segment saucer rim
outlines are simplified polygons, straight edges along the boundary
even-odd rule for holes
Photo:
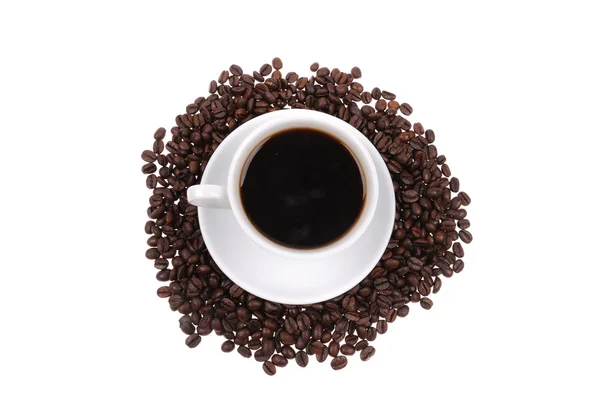
[[[226,264],[218,253],[210,250],[218,247],[210,236],[203,237],[206,246],[211,256],[221,271],[234,283],[246,291],[263,299],[279,303],[293,305],[302,305],[322,302],[336,297],[348,291],[361,282],[373,269],[379,261],[387,246],[393,230],[396,198],[391,177],[384,161],[375,147],[364,135],[360,134],[360,139],[366,145],[369,155],[373,160],[379,181],[379,195],[383,197],[382,191],[389,191],[392,198],[388,212],[390,217],[386,227],[388,239],[381,244],[370,258],[369,267],[364,269],[364,273],[356,274],[345,284],[333,287],[329,291],[306,296],[302,301],[282,295],[271,295],[263,289],[258,288],[253,284],[244,279],[239,279],[235,271],[228,267],[221,266]],[[251,129],[254,124],[265,122],[274,117],[272,112],[255,118],[240,126],[231,133],[217,148],[212,156],[218,155],[220,151],[225,151],[228,139],[233,135],[242,135],[245,130]],[[208,213],[216,210],[209,208],[202,208],[198,207],[198,216],[201,232],[206,225],[205,218]],[[211,174],[213,164],[209,160],[200,184],[207,184],[205,181]],[[353,246],[342,251],[325,257],[325,259],[332,258],[351,251]],[[367,231],[357,241],[366,238],[364,237],[375,218],[367,226]],[[289,258],[273,253],[272,255],[284,260]],[[221,212],[231,212],[231,209],[220,209]],[[324,260],[320,257],[319,261]],[[240,225],[240,230],[243,231]]]

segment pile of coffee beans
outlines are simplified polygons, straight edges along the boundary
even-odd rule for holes
[[[196,347],[204,336],[214,333],[224,337],[222,352],[237,351],[241,356],[261,362],[265,373],[273,375],[292,360],[302,367],[306,367],[312,354],[318,363],[328,361],[335,371],[347,366],[348,358],[358,352],[361,360],[368,361],[375,353],[373,341],[388,330],[388,324],[409,314],[409,303],[419,303],[423,309],[432,309],[430,294],[440,291],[443,277],[449,278],[464,269],[462,242],[467,244],[473,241],[465,208],[472,199],[460,189],[459,179],[452,177],[444,155],[438,154],[433,131],[406,119],[412,112],[411,105],[397,101],[395,94],[376,87],[368,92],[359,81],[361,70],[356,66],[348,73],[314,64],[309,67],[314,76],[301,77],[295,72],[282,73],[282,60],[276,58],[253,73],[245,73],[239,65],[233,65],[208,84],[209,96],[198,98],[186,107],[186,112],[177,116],[169,139],[165,128],[155,131],[153,149],[144,151],[142,173],[147,174],[146,185],[152,190],[147,211],[149,219],[144,228],[148,235],[146,257],[154,262],[157,280],[169,284],[158,288],[158,297],[167,298],[171,309],[183,315],[179,320],[180,329],[187,335],[185,342],[190,348]],[[396,195],[396,213],[392,236],[382,258],[362,282],[344,294],[321,303],[298,306],[270,302],[245,291],[229,279],[214,262],[205,246],[199,227],[196,208],[186,201],[186,188],[199,183],[212,154],[230,132],[256,116],[285,108],[305,108],[327,113],[344,120],[364,134],[377,148],[388,167]]]

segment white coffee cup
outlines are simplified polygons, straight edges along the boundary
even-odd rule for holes
[[[291,109],[277,112],[277,118],[266,123],[257,128],[248,135],[237,150],[230,164],[226,186],[203,184],[188,187],[187,198],[189,203],[200,207],[219,208],[230,208],[243,231],[262,247],[276,254],[291,258],[310,259],[324,257],[341,251],[349,247],[363,234],[373,218],[377,203],[378,189],[378,180],[374,163],[367,150],[360,140],[361,133],[346,122],[323,113],[306,110]],[[353,156],[360,169],[365,193],[364,204],[360,215],[348,232],[330,244],[314,249],[296,249],[283,246],[269,239],[254,227],[245,212],[241,201],[240,188],[248,166],[264,142],[276,133],[295,128],[307,128],[324,132],[335,137],[344,144]]]

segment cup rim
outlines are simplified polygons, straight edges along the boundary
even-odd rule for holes
[[[261,246],[270,251],[289,258],[306,259],[328,256],[346,249],[356,241],[365,231],[374,216],[379,188],[375,165],[368,151],[359,139],[360,132],[346,122],[327,114],[311,110],[289,109],[281,111],[281,116],[258,127],[245,139],[236,151],[230,166],[227,185],[230,204],[235,217],[245,233]],[[335,241],[322,247],[311,249],[296,249],[287,247],[270,240],[257,230],[244,211],[241,199],[239,183],[248,158],[258,146],[272,135],[284,130],[300,127],[321,130],[340,140],[351,152],[362,170],[364,183],[367,188],[363,208],[360,215],[348,232]]]

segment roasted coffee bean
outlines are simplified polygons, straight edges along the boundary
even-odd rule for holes
[[[433,305],[433,301],[430,299],[426,297],[423,297],[420,301],[420,305],[425,309],[428,310],[429,308],[430,310]]]
[[[395,94],[392,93],[387,91],[381,91],[381,95],[384,99],[389,100],[394,100],[396,98]]]
[[[354,335],[351,334],[351,335],[346,336],[345,340],[346,344],[353,345],[355,345],[358,341],[358,336]]]
[[[295,358],[296,354],[295,350],[292,347],[288,346],[283,346],[281,350],[281,354],[287,359],[291,359],[290,360]]]
[[[157,295],[161,298],[169,298],[167,297],[171,296],[171,289],[167,286],[162,286],[164,287],[160,287],[157,291]]]
[[[273,68],[277,69],[275,70],[280,70],[283,66],[282,60],[278,57],[274,57],[276,58],[273,58],[272,63]]]
[[[455,242],[452,247],[453,252],[455,255],[455,256],[460,258],[464,256],[464,251],[460,242]]]
[[[433,143],[435,140],[435,134],[433,130],[429,129],[428,128],[425,132],[425,137],[428,143]]]
[[[252,354],[251,350],[244,346],[240,346],[237,350],[238,353],[245,358],[249,358],[253,355]]]
[[[330,72],[329,68],[325,67],[322,67],[317,70],[316,74],[318,77],[322,77],[326,76],[330,74]]]
[[[364,340],[359,341],[355,346],[356,351],[361,351],[368,346],[368,341],[363,339]]]
[[[263,370],[267,375],[271,376],[275,375],[276,371],[276,367],[273,363],[269,361],[265,361],[263,364]]]
[[[201,336],[195,333],[193,333],[186,338],[185,342],[188,347],[193,348],[197,347],[201,342]]]
[[[338,342],[332,341],[334,342],[329,343],[328,347],[329,355],[333,357],[336,357],[338,354],[340,349],[340,345]]]
[[[143,151],[141,156],[142,160],[143,160],[150,163],[155,161],[156,159],[156,154],[152,151],[148,150],[144,150],[146,151]]]
[[[419,197],[419,195],[417,191],[413,190],[407,190],[402,193],[402,199],[404,202],[411,203],[418,201]]]
[[[366,346],[361,352],[360,355],[360,359],[363,361],[367,361],[371,359],[375,354],[376,351],[374,347],[370,346]]]
[[[458,228],[464,230],[464,229],[468,229],[470,226],[470,221],[467,219],[461,219],[463,220],[459,220],[457,223]]]
[[[154,137],[155,140],[163,140],[166,134],[166,129],[161,127],[156,130],[153,137]]]
[[[386,333],[388,328],[388,324],[386,320],[379,320],[377,323],[376,327],[377,333],[381,334],[385,334]]]
[[[373,99],[378,100],[380,99],[382,94],[381,90],[377,87],[376,87],[372,89],[371,94],[373,98]]]
[[[346,356],[337,356],[332,359],[331,364],[330,362],[331,366],[334,370],[340,370],[347,366],[347,360]]]
[[[231,341],[225,341],[221,346],[221,350],[224,352],[228,353],[233,351],[235,348],[235,344]]]
[[[277,354],[273,355],[273,356],[271,360],[274,365],[278,367],[284,367],[288,364],[288,360],[284,357],[281,355]]]
[[[405,317],[408,315],[409,311],[409,307],[405,305],[398,309],[397,315],[400,317]]]
[[[463,271],[464,267],[464,263],[463,260],[460,259],[456,261],[453,266],[453,270],[455,273],[459,273]]]
[[[147,176],[146,183],[147,188],[152,189],[154,189],[157,185],[157,179],[156,175],[152,174],[151,174]]]
[[[472,237],[471,233],[466,230],[462,230],[458,233],[460,238],[464,243],[468,244],[472,242]]]
[[[316,360],[320,363],[321,363],[325,362],[328,356],[328,351],[325,347],[325,350],[315,353]]]
[[[243,71],[241,67],[237,65],[233,64],[232,64],[229,69],[229,73],[230,71],[233,76],[241,76],[243,73]]]
[[[411,115],[413,111],[413,109],[410,105],[406,103],[402,103],[401,105],[400,103],[399,109],[401,112],[403,114],[407,116]]]
[[[146,163],[142,168],[142,173],[146,174],[150,174],[156,172],[157,168],[155,164],[153,163]]]
[[[436,277],[434,281],[433,289],[432,292],[435,293],[439,292],[439,291],[441,288],[442,284],[442,280],[438,277]]]
[[[410,257],[407,261],[407,266],[409,266],[412,270],[419,271],[423,267],[424,263],[419,259],[414,257]]]
[[[316,72],[319,68],[319,63],[317,62],[313,62],[315,63],[311,64],[310,69],[312,72]]]
[[[301,367],[306,367],[309,361],[308,356],[305,351],[298,351],[295,358],[297,364]]]
[[[354,354],[356,350],[354,346],[349,344],[343,344],[345,345],[341,345],[340,350],[341,353],[347,356],[350,356]]]
[[[358,79],[362,77],[362,73],[359,67],[356,66],[351,69],[351,73],[354,79]]]
[[[468,206],[471,202],[471,198],[469,197],[467,193],[463,192],[462,191],[459,195],[461,199],[464,206]]]

